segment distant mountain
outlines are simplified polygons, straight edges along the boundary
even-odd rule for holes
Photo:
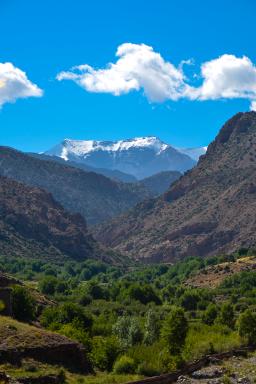
[[[103,249],[98,246],[96,242],[88,232],[84,219],[79,215],[73,215],[65,211],[61,205],[56,202],[48,192],[37,188],[31,187],[7,178],[0,176],[0,254],[8,256],[40,257],[51,260],[63,260],[64,257],[79,260],[84,260],[88,258],[98,258],[102,259],[105,255]]]
[[[191,148],[176,148],[178,151],[189,156],[191,158],[197,162],[198,161],[200,156],[205,154],[207,150],[207,146],[203,146],[205,147]]]
[[[247,113],[239,113],[232,118],[223,126],[215,140],[209,145],[206,155],[201,157],[197,166],[176,181],[164,195],[158,198],[149,200],[139,204],[127,213],[100,227],[95,233],[98,239],[104,243],[131,255],[135,258],[143,259],[148,262],[173,261],[189,256],[205,256],[232,252],[242,248],[256,248],[256,112]]]
[[[60,157],[43,154],[32,153],[28,153],[28,155],[35,157],[42,160],[55,161],[65,165],[74,167],[79,168],[87,172],[92,172],[100,174],[117,181],[121,181],[127,183],[132,183],[137,181],[137,179],[133,176],[117,170],[114,170],[102,168],[97,168],[80,163],[72,161],[65,160]]]
[[[153,196],[158,196],[166,192],[171,185],[183,175],[180,172],[176,171],[165,171],[151,176],[140,181],[139,184],[141,184],[145,186],[150,192]]]
[[[128,184],[114,181],[102,175],[91,172],[85,172],[84,170],[68,166],[59,162],[43,160],[6,147],[0,147],[0,175],[5,176],[29,185],[43,188],[53,194],[53,196],[64,208],[73,213],[80,213],[86,220],[90,224],[95,224],[111,218],[120,214],[151,195],[144,186],[135,184]]]
[[[92,167],[116,170],[132,175],[138,179],[142,179],[163,171],[176,171],[183,172],[193,167],[197,163],[192,158],[160,140],[156,137],[142,137],[132,139],[117,141],[83,141],[66,139],[55,147],[45,152],[46,155],[61,157],[62,159],[84,164]]]

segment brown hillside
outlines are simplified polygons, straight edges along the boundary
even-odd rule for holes
[[[225,124],[216,138],[210,145],[206,155],[202,156],[197,166],[178,180],[162,197],[139,204],[128,213],[99,228],[96,233],[97,238],[105,244],[110,245],[123,252],[130,253],[135,258],[143,259],[147,261],[171,261],[194,255],[204,256],[226,252],[232,252],[241,247],[250,248],[256,246],[256,112],[238,113]]]
[[[0,255],[13,255],[52,258],[63,258],[65,256],[79,260],[83,260],[87,258],[98,257],[102,257],[102,252],[95,241],[88,232],[84,219],[79,215],[73,215],[65,211],[63,207],[54,200],[51,195],[43,190],[26,186],[22,184],[4,177],[0,177]]]

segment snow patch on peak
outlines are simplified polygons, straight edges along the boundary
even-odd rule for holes
[[[81,157],[86,157],[86,155],[94,151],[105,151],[112,152],[127,151],[133,148],[149,148],[153,150],[156,154],[160,153],[166,149],[170,145],[164,143],[156,137],[152,136],[145,137],[138,137],[131,139],[115,141],[108,141],[86,140],[80,140],[64,139],[62,143],[53,148],[46,153],[52,155],[56,155],[68,161],[68,155],[70,154]]]

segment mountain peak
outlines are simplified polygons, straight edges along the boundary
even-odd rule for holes
[[[218,143],[222,143],[222,144],[228,141],[231,136],[236,135],[236,136],[242,134],[240,133],[245,133],[249,130],[251,126],[255,124],[256,120],[256,112],[252,111],[250,112],[246,112],[244,113],[240,112],[235,115],[226,122],[221,129],[215,140]]]
[[[155,136],[142,136],[123,140],[111,141],[85,140],[78,140],[66,139],[61,143],[44,153],[48,155],[60,157],[65,160],[68,160],[97,168],[103,168],[113,170],[117,170],[132,175],[138,179],[141,179],[163,171],[176,171],[183,172],[189,169],[195,165],[195,160],[188,155],[182,152],[161,140]]]

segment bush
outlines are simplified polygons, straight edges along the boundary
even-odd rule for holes
[[[251,344],[255,344],[256,342],[256,314],[251,311],[248,309],[240,315],[238,322],[239,328],[239,332],[240,336],[246,338],[248,343]]]
[[[156,376],[160,374],[161,372],[158,370],[152,365],[147,362],[143,362],[138,366],[137,371],[137,372],[139,375],[148,376]]]
[[[113,369],[116,374],[130,374],[135,373],[136,369],[136,365],[133,359],[129,357],[124,355],[125,356],[121,356],[119,360],[118,359],[114,365],[114,369]]]
[[[54,295],[56,289],[57,283],[57,278],[53,276],[45,276],[39,283],[39,289],[43,294],[48,295]]]
[[[197,305],[200,300],[200,297],[198,293],[194,290],[187,290],[189,291],[185,291],[183,295],[182,295],[180,299],[181,305],[185,310],[189,310],[189,311],[198,309],[197,308]]]
[[[58,332],[64,335],[69,338],[77,341],[82,344],[86,347],[87,351],[90,350],[91,345],[91,341],[88,334],[85,330],[78,328],[71,324],[65,324],[60,328]]]
[[[105,338],[101,336],[97,336],[93,338],[92,343],[91,359],[94,366],[103,371],[111,371],[114,363],[120,351],[120,347],[118,342],[115,337],[109,337]]]
[[[13,287],[12,294],[12,303],[13,317],[21,321],[31,321],[35,319],[35,315],[36,303],[34,299],[31,295],[29,291],[29,290],[24,287],[17,285]]]
[[[216,319],[218,314],[218,310],[216,305],[214,304],[210,304],[207,308],[202,317],[202,321],[206,324],[208,325],[212,325]]]
[[[218,318],[218,321],[223,325],[225,325],[232,329],[234,328],[235,321],[234,314],[234,310],[232,304],[228,303],[224,303],[221,308],[220,314]]]
[[[60,329],[62,325],[67,324],[73,324],[76,328],[80,328],[90,330],[93,324],[93,320],[91,315],[85,311],[83,307],[77,304],[73,303],[65,303],[65,304],[55,307],[46,308],[43,312],[40,319],[42,325],[49,328],[54,329]]]

